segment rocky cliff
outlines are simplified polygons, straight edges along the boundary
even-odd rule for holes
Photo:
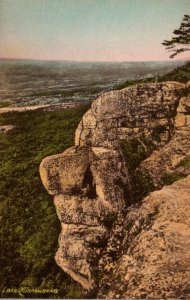
[[[57,264],[75,280],[79,282],[86,290],[96,291],[97,297],[110,298],[131,297],[142,298],[147,296],[153,298],[190,296],[188,285],[190,278],[188,263],[190,254],[189,249],[190,230],[189,226],[190,196],[190,129],[190,96],[188,96],[188,86],[175,82],[164,82],[166,83],[141,84],[118,91],[113,91],[105,94],[94,101],[90,109],[83,117],[76,130],[74,147],[67,149],[64,153],[45,158],[40,165],[40,172],[43,184],[50,194],[54,195],[54,201],[62,229],[59,240],[59,248],[55,257]],[[181,180],[168,187],[162,187],[166,184],[170,184],[179,179]]]

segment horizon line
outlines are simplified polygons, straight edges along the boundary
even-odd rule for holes
[[[118,63],[135,62],[166,62],[189,61],[190,59],[190,58],[177,59],[173,59],[155,60],[118,60],[119,61],[115,60],[111,61],[110,59],[109,61],[103,60],[82,60],[58,59],[46,59],[28,58],[14,58],[0,57],[0,60],[8,60],[31,61],[41,61],[58,62],[68,62],[85,63]]]

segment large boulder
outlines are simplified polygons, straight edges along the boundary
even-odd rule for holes
[[[163,296],[159,289],[155,288],[155,292],[150,288],[151,282],[159,271],[159,266],[164,267],[159,278],[161,284],[168,278],[168,295],[175,297],[176,290],[169,279],[169,273],[174,279],[175,283],[181,286],[183,277],[172,275],[170,267],[175,259],[170,255],[173,248],[177,247],[178,241],[185,244],[185,236],[181,237],[185,225],[183,217],[188,211],[188,201],[189,189],[183,188],[184,197],[183,201],[186,212],[181,209],[178,216],[180,226],[174,224],[170,215],[174,218],[175,210],[180,204],[181,185],[173,185],[172,190],[168,188],[154,193],[135,209],[134,207],[136,199],[134,189],[138,189],[138,193],[145,195],[143,186],[138,187],[135,181],[137,177],[137,172],[141,172],[141,179],[147,186],[147,179],[144,172],[149,175],[155,190],[160,188],[164,185],[163,178],[166,172],[176,172],[178,178],[187,176],[190,172],[188,161],[190,145],[189,126],[189,100],[187,96],[181,97],[181,91],[185,90],[186,86],[176,82],[141,84],[118,91],[112,91],[101,96],[93,102],[91,108],[83,117],[77,128],[75,136],[75,145],[61,154],[45,158],[40,165],[40,172],[43,184],[49,193],[54,196],[54,201],[62,229],[59,240],[59,248],[55,256],[57,264],[75,280],[79,282],[87,291],[99,287],[99,297],[117,297],[119,281],[130,290],[122,291],[122,297],[141,297],[145,294],[152,297]],[[123,152],[122,143],[135,139],[143,149],[146,155],[137,163],[132,171],[129,165],[131,157],[126,157]],[[135,277],[135,281],[140,280],[140,287],[135,289],[130,274],[140,274],[139,279]],[[145,226],[145,231],[141,230],[143,226],[142,219],[147,224],[152,222],[156,218],[153,229]],[[163,243],[162,237],[167,240],[163,251],[165,255],[161,255]],[[182,267],[181,255],[176,263]],[[136,255],[137,251],[145,257],[141,264],[141,255]],[[113,278],[116,284],[111,291],[109,286],[113,284]],[[189,256],[184,253],[185,265]],[[167,228],[165,227],[164,218],[168,219]],[[151,151],[146,150],[151,143]],[[139,152],[138,146],[133,152]],[[163,214],[156,214],[158,209]],[[121,273],[120,280],[116,275]],[[176,200],[174,196],[175,190],[177,194]],[[158,258],[158,266],[154,263]],[[190,181],[185,181],[186,186]],[[172,235],[177,238],[172,240]],[[154,244],[150,247],[151,240]],[[143,247],[143,238],[145,242]]]

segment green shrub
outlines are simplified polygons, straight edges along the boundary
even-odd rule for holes
[[[176,181],[186,177],[186,176],[182,174],[168,173],[164,173],[161,179],[162,179],[162,183],[165,185],[170,185]]]
[[[148,157],[152,152],[155,148],[151,141],[144,138],[142,142],[137,139],[133,138],[125,141],[122,141],[121,146],[122,152],[124,156],[129,173],[130,181],[130,191],[126,186],[121,180],[118,183],[122,189],[123,189],[127,205],[137,202],[141,200],[152,191],[154,190],[153,182],[151,176],[146,172],[136,171],[142,161]]]
[[[151,192],[154,190],[154,186],[153,181],[151,177],[148,172],[142,172],[138,170],[139,171],[136,171],[132,178],[133,184],[134,197],[136,201],[140,201],[141,200],[145,197]]]
[[[126,161],[129,172],[130,172],[136,169],[142,161],[148,157],[152,152],[155,148],[155,147],[151,141],[147,139],[143,138],[142,137],[142,142],[136,138],[132,138],[121,142],[121,146],[122,152]]]
[[[182,160],[178,163],[176,167],[186,166],[190,165],[190,156],[188,156]]]

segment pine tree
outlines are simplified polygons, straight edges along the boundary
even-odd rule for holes
[[[187,51],[190,51],[190,15],[184,15],[183,19],[179,28],[173,31],[174,37],[173,36],[171,40],[164,40],[163,45],[166,46],[166,49],[173,53],[170,56],[170,58],[173,58],[180,53]]]

